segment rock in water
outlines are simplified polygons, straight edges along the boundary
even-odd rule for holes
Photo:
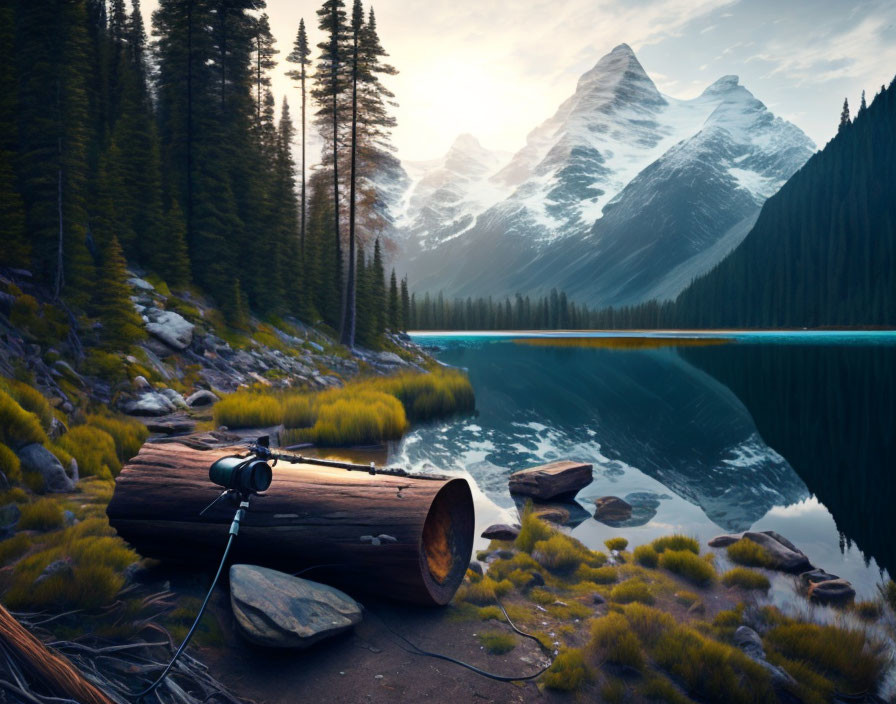
[[[558,461],[517,472],[511,475],[509,481],[509,489],[511,493],[528,495],[538,499],[546,500],[558,497],[572,497],[582,488],[588,485],[592,480],[592,465],[568,461]]]
[[[804,584],[809,585],[816,583],[840,579],[837,575],[830,574],[821,569],[815,569],[813,570],[807,571],[800,574],[800,577]]]
[[[724,548],[740,540],[742,536],[735,534],[723,534],[710,539],[707,544],[711,547],[716,548]]]
[[[149,321],[146,325],[146,331],[169,346],[177,350],[184,350],[192,343],[194,325],[177,313],[156,308],[149,308],[145,313]]]
[[[481,537],[492,540],[511,541],[515,540],[521,530],[517,527],[504,524],[494,524],[481,533]]]
[[[834,604],[841,604],[853,600],[856,595],[856,591],[848,581],[843,579],[835,579],[814,583],[809,586],[808,595],[810,599],[821,603]]]
[[[61,493],[73,491],[76,484],[69,477],[58,459],[40,443],[32,443],[17,451],[23,471],[39,473],[43,478],[46,491],[56,493]]]
[[[744,539],[749,539],[765,548],[771,561],[770,568],[788,572],[802,572],[813,568],[805,554],[800,551],[791,543],[785,539],[778,540],[783,537],[770,531],[761,533],[751,532],[744,533]]]
[[[346,631],[361,621],[361,607],[357,602],[335,588],[262,567],[238,564],[230,567],[231,604],[240,631],[249,641],[262,646],[282,648],[305,648],[319,641]]]
[[[595,514],[595,518],[600,521],[606,521],[619,522],[624,521],[631,517],[632,513],[632,506],[621,498],[614,496],[606,496],[595,499],[596,510]]]

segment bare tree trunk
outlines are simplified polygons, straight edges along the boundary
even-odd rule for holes
[[[356,241],[355,231],[356,209],[356,173],[357,151],[357,93],[358,71],[358,33],[357,28],[354,33],[354,38],[352,72],[352,112],[351,135],[351,162],[350,185],[349,218],[349,266],[346,293],[348,312],[347,328],[343,341],[349,348],[354,348],[356,323],[356,291],[355,280],[356,259],[355,255]]]
[[[306,92],[305,81],[306,77],[305,64],[301,64],[301,85],[302,103],[301,128],[302,132],[301,181],[301,215],[300,238],[300,251],[303,265],[305,261],[306,207]]]

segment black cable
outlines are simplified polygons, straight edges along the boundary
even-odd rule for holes
[[[233,520],[238,529],[231,528],[227,543],[216,573],[211,585],[192,625],[180,646],[165,669],[157,679],[147,688],[135,695],[137,701],[141,700],[156,689],[164,680],[189,643],[197,628],[222,573],[234,539],[238,531],[240,512],[244,509],[240,508],[238,512],[238,517]]]

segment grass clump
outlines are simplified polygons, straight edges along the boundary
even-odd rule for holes
[[[672,535],[660,537],[652,541],[651,545],[657,553],[662,553],[667,550],[672,550],[679,551],[686,550],[698,555],[700,551],[699,543],[695,538],[681,534],[672,534]]]
[[[478,634],[478,638],[485,650],[492,654],[500,655],[511,651],[517,646],[514,637],[506,633],[498,631],[489,631]]]
[[[693,583],[700,585],[710,584],[715,576],[715,571],[712,565],[689,550],[679,550],[667,549],[659,555],[659,566],[681,576]]]
[[[88,425],[103,431],[109,435],[113,440],[119,462],[123,464],[136,455],[149,435],[149,431],[143,423],[126,417],[108,415],[92,414],[87,416]]]
[[[496,597],[501,597],[513,590],[513,584],[508,580],[495,581],[486,574],[480,581],[463,584],[458,590],[457,595],[457,599],[479,605],[485,605],[493,603]]]
[[[281,422],[282,416],[281,404],[277,397],[253,391],[238,391],[225,397],[214,406],[214,420],[216,425],[236,428],[245,427],[263,427],[277,425]]]
[[[654,601],[654,596],[648,585],[643,580],[636,578],[632,578],[614,586],[610,593],[610,600],[616,603],[623,604],[628,604],[634,602],[638,602],[651,605]]]
[[[315,406],[317,416],[313,425],[309,428],[299,431],[299,437],[316,444],[328,446],[377,444],[387,441],[400,439],[407,429],[408,424],[404,408],[398,398],[382,392],[347,388],[324,391],[318,395]]]
[[[807,663],[820,674],[833,680],[840,691],[854,692],[859,691],[873,691],[890,663],[884,645],[870,638],[864,630],[852,628],[789,621],[773,627],[766,635],[765,643],[786,658]]]
[[[587,565],[582,565],[575,571],[575,578],[584,582],[591,582],[603,585],[615,583],[617,580],[617,570],[613,567],[599,567],[595,568]]]
[[[701,596],[694,592],[686,590],[682,590],[675,592],[674,597],[677,602],[689,608],[695,604],[701,601]]]
[[[30,530],[46,531],[61,528],[64,522],[63,510],[57,502],[46,497],[30,504],[22,506],[20,519],[17,527],[22,530]]]
[[[522,515],[520,531],[515,540],[515,545],[518,549],[528,553],[532,552],[537,542],[549,540],[548,539],[558,532],[546,522],[540,519],[532,512],[531,505],[528,504]]]
[[[0,470],[10,481],[22,481],[21,463],[17,455],[7,445],[0,443]]]
[[[559,572],[568,572],[581,565],[588,557],[588,550],[580,541],[558,532],[546,540],[542,540],[535,543],[532,553],[533,558],[542,566],[552,571]]]
[[[77,460],[80,476],[94,476],[104,479],[111,479],[118,474],[121,468],[118,452],[113,437],[105,431],[97,427],[86,425],[82,425],[74,427],[58,439],[56,445],[64,450]]]
[[[693,701],[688,697],[680,692],[676,686],[670,681],[664,677],[660,676],[655,676],[646,680],[641,689],[641,693],[648,702],[662,702],[666,704],[693,704]]]
[[[591,679],[591,674],[580,649],[571,648],[562,650],[556,657],[548,671],[540,679],[547,688],[562,691],[575,691]]]
[[[535,587],[530,591],[528,596],[530,600],[537,604],[544,606],[553,603],[556,599],[555,594],[541,587]]]
[[[628,546],[628,540],[622,537],[615,537],[604,541],[604,543],[608,550],[613,551],[613,550],[622,551]]]
[[[852,607],[860,618],[873,621],[881,617],[883,613],[882,605],[877,601],[866,600],[857,602]]]
[[[48,438],[37,415],[24,409],[11,395],[0,388],[0,443],[13,448],[19,448],[32,443],[48,443]]]
[[[475,407],[475,399],[472,386],[467,376],[458,370],[450,369],[438,369],[426,374],[407,372],[389,377],[382,377],[368,382],[375,388],[398,398],[404,407],[408,418],[413,421],[421,421],[444,417],[452,414],[472,411]]]
[[[619,613],[611,612],[604,616],[593,620],[591,624],[591,638],[587,647],[590,652],[599,657],[615,664],[640,670],[644,665],[645,659],[640,642],[632,630],[626,617]]]
[[[24,410],[36,414],[43,428],[48,430],[53,417],[52,409],[49,402],[38,390],[26,383],[16,379],[0,378],[0,385]]]
[[[633,552],[633,556],[636,563],[649,568],[654,568],[657,566],[659,558],[658,554],[652,545],[639,545]]]
[[[499,607],[495,606],[486,606],[478,609],[478,615],[480,619],[484,621],[491,620],[503,620],[503,614]]]
[[[753,590],[768,590],[770,587],[770,580],[763,574],[755,570],[743,567],[735,567],[725,573],[722,577],[722,581],[725,586],[731,587],[736,586],[744,589]]]
[[[770,562],[769,556],[766,550],[756,542],[745,538],[742,538],[726,548],[727,554],[730,559],[737,564],[752,567],[764,567],[769,566]]]
[[[20,533],[0,542],[0,566],[6,566],[10,564],[26,553],[30,549],[32,542],[30,537]]]

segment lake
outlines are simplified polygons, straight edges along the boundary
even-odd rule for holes
[[[633,546],[677,530],[705,540],[721,533],[773,529],[791,539],[818,566],[853,582],[860,599],[873,597],[882,578],[896,573],[896,542],[892,523],[896,494],[896,332],[728,332],[711,334],[671,333],[508,333],[490,334],[416,333],[412,337],[444,363],[467,369],[476,393],[477,414],[414,429],[391,453],[390,462],[422,470],[452,470],[467,474],[477,486],[477,533],[491,522],[517,520],[515,504],[506,487],[511,472],[559,458],[593,462],[594,479],[570,506],[572,534],[591,547],[601,547],[605,539],[622,534]],[[621,496],[635,507],[631,520],[612,527],[593,519],[595,497]],[[785,604],[793,593],[792,577],[775,577],[770,599]]]

